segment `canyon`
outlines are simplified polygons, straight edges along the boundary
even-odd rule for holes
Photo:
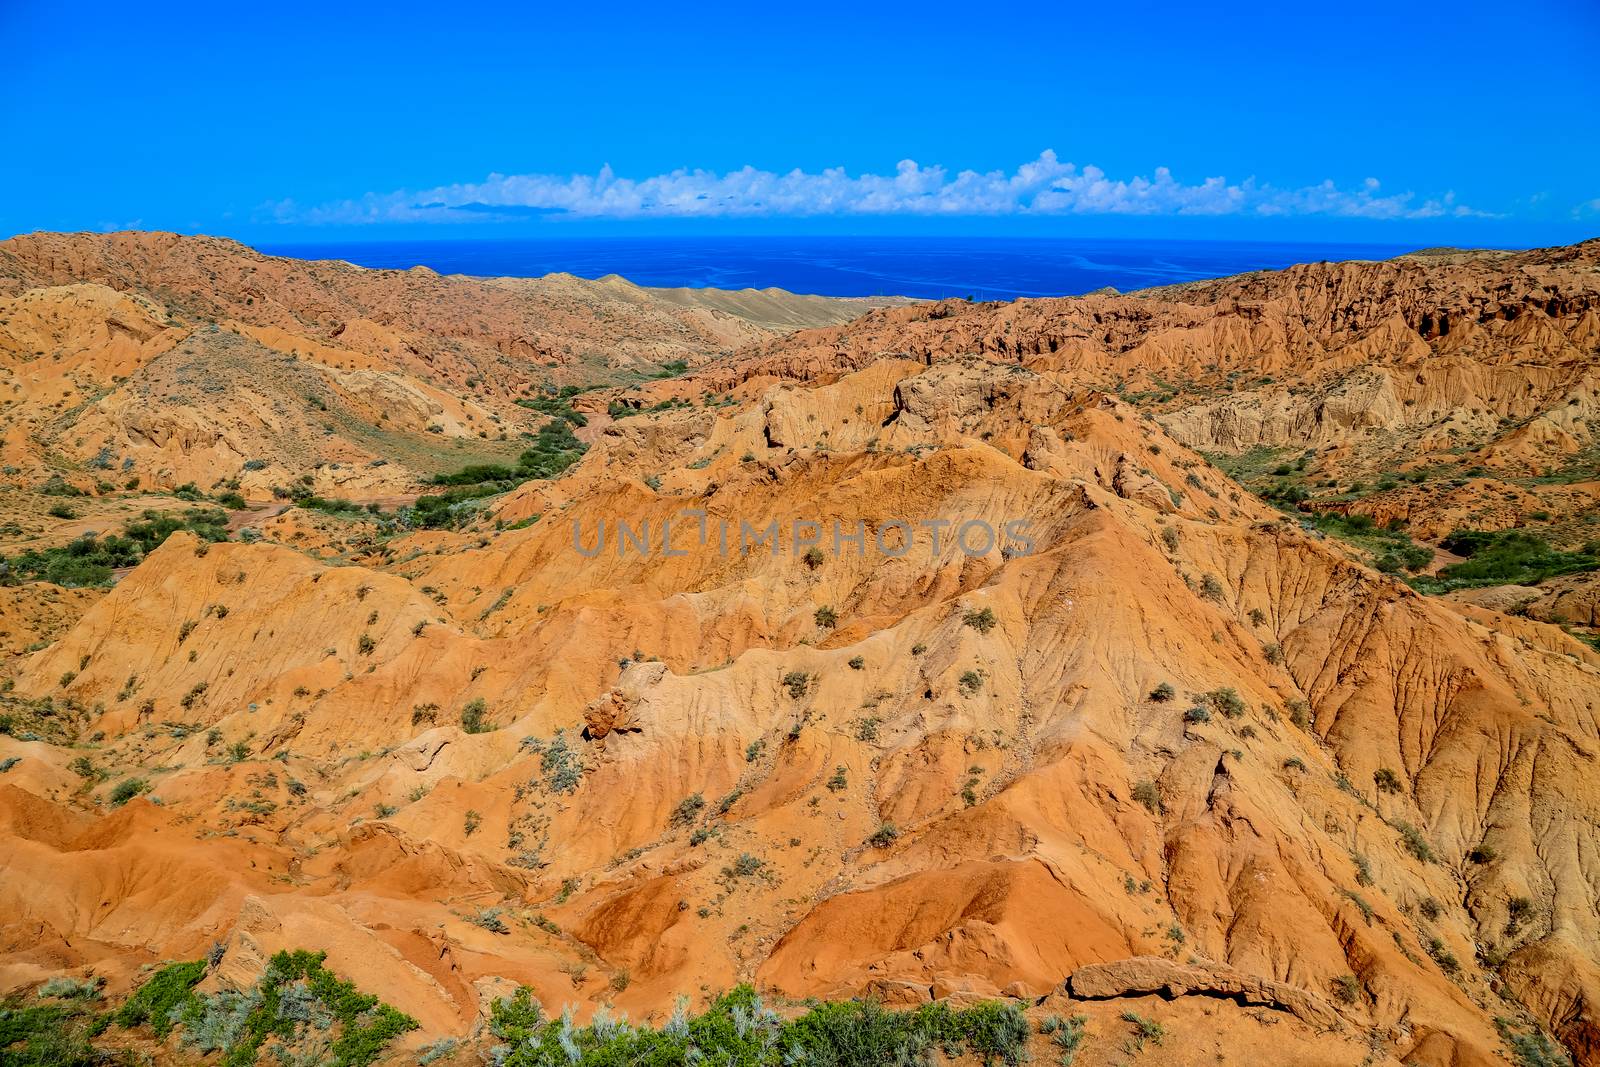
[[[1004,1002],[1027,1016],[1035,1060],[1062,1056],[1036,1024],[1069,1016],[1083,1036],[1062,1062],[1490,1065],[1533,1048],[1600,1065],[1600,241],[1524,252],[1430,250],[1381,262],[1322,263],[1131,293],[1007,302],[851,300],[762,291],[648,290],[617,279],[478,279],[276,259],[221,239],[123,232],[0,241],[0,990],[24,998],[67,976],[120,1003],[173,961],[204,961],[193,988],[206,997],[252,988],[279,952],[302,950],[415,1022],[382,1055],[476,1064],[497,1042],[493,1004],[525,986],[549,1012],[655,1021],[747,984],[780,1009],[859,999],[905,1010]],[[162,1062],[213,1062],[179,1035],[112,1027],[106,1038]],[[620,525],[675,530],[674,551],[586,547]],[[898,554],[886,532],[969,523],[1029,539],[915,538]],[[700,521],[776,529],[771,549],[725,551]]]

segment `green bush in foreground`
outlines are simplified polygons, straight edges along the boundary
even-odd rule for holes
[[[173,1010],[192,998],[191,990],[205,975],[207,964],[203,961],[172,964],[163,968],[143,984],[117,1011],[115,1019],[120,1026],[127,1028],[148,1024],[158,1036],[163,1038],[171,1031]]]
[[[62,1003],[27,1005],[13,997],[0,1005],[0,1064],[4,1067],[104,1067],[121,1061],[94,1048],[89,1040],[101,1033],[110,1018],[92,1010],[81,1000]]]
[[[908,1012],[891,1011],[876,1003],[855,1001],[814,1004],[805,1014],[787,1022],[767,1008],[751,987],[741,986],[714,1001],[703,1014],[689,1015],[683,1002],[662,1027],[638,1026],[598,1013],[588,1027],[575,1026],[570,1014],[549,1020],[526,987],[493,1005],[490,1030],[504,1044],[494,1052],[500,1067],[611,1067],[697,1063],[750,1067],[804,1064],[808,1067],[872,1067],[925,1064],[936,1049],[951,1057],[969,1053],[985,1064],[1019,1064],[1025,1060],[1029,1026],[1020,1006],[989,1001],[961,1011],[942,1004],[930,1004]]]
[[[155,973],[113,1016],[125,1029],[147,1025],[162,1039],[178,1026],[183,1044],[203,1052],[221,1052],[221,1067],[251,1067],[264,1046],[272,1039],[284,1052],[310,1037],[321,1042],[329,1030],[337,1034],[318,1063],[334,1067],[368,1067],[395,1037],[418,1026],[415,1020],[323,968],[324,953],[299,950],[274,954],[257,985],[247,992],[225,991],[213,994],[196,994],[193,988],[207,972],[205,960],[172,964]]]
[[[576,1026],[570,1013],[549,1019],[526,986],[493,1004],[489,1031],[499,1044],[490,1054],[497,1067],[673,1067],[686,1063],[735,1067],[910,1067],[968,1055],[988,1067],[1014,1067],[1026,1061],[1030,1028],[1021,1005],[989,1000],[961,1010],[939,1003],[897,1012],[872,1001],[812,1003],[804,1014],[787,1021],[768,1009],[752,988],[741,985],[698,1014],[689,1013],[686,998],[662,1026],[635,1026],[600,1009],[587,1026]],[[369,1067],[398,1036],[417,1027],[416,1021],[325,969],[323,952],[277,952],[253,989],[205,994],[194,990],[208,969],[204,961],[172,963],[156,972],[114,1013],[98,1015],[85,1000],[26,1006],[14,1000],[0,1004],[0,1064],[4,1067],[88,1067],[114,1062],[115,1054],[90,1045],[112,1021],[126,1028],[147,1027],[163,1040],[175,1032],[183,1046],[221,1067],[251,1067],[259,1063],[314,1063],[322,1067]],[[1083,1036],[1081,1018],[1043,1028],[1069,1057]],[[430,1047],[443,1055],[443,1040]]]

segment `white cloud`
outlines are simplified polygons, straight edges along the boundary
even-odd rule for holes
[[[272,216],[283,222],[336,224],[482,221],[543,215],[595,219],[782,217],[888,215],[957,216],[1107,214],[1116,215],[1317,215],[1378,219],[1413,219],[1482,214],[1455,202],[1453,193],[1423,199],[1410,192],[1384,195],[1378,179],[1368,178],[1356,189],[1340,189],[1330,181],[1299,189],[1280,189],[1251,178],[1235,184],[1216,176],[1191,185],[1178,181],[1166,167],[1157,167],[1151,177],[1113,178],[1097,167],[1061,162],[1052,150],[1012,171],[956,172],[904,159],[891,174],[848,175],[843,168],[778,173],[747,167],[725,173],[684,169],[641,179],[619,177],[606,165],[596,175],[492,174],[481,182],[382,193],[306,208],[287,200],[267,206]]]

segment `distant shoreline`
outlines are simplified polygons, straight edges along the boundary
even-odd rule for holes
[[[593,279],[615,274],[639,285],[655,288],[783,289],[790,292],[842,297],[903,296],[925,299],[970,296],[985,300],[1078,295],[1110,287],[1123,292],[1322,260],[1383,259],[1419,250],[1412,246],[1319,242],[1275,242],[1029,237],[781,237],[775,236],[601,237],[293,243],[256,245],[265,254],[305,259],[337,259],[372,268],[399,269],[422,265],[440,273],[493,277],[537,277],[560,272]]]

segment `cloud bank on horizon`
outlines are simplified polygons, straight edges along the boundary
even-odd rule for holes
[[[1331,181],[1299,188],[1279,188],[1250,178],[1234,184],[1219,176],[1191,184],[1177,180],[1166,166],[1155,168],[1152,177],[1112,178],[1096,166],[1061,161],[1051,149],[1012,172],[960,170],[902,160],[893,174],[847,174],[844,168],[778,173],[748,166],[725,173],[682,169],[642,179],[619,177],[606,165],[596,175],[492,174],[481,182],[380,193],[308,207],[286,199],[265,206],[273,221],[304,224],[437,223],[523,220],[539,216],[596,219],[817,217],[822,216],[930,216],[1079,215],[1329,217],[1389,220],[1489,217],[1487,213],[1457,203],[1453,194],[1384,193],[1377,178],[1367,178],[1358,188],[1339,188]]]

